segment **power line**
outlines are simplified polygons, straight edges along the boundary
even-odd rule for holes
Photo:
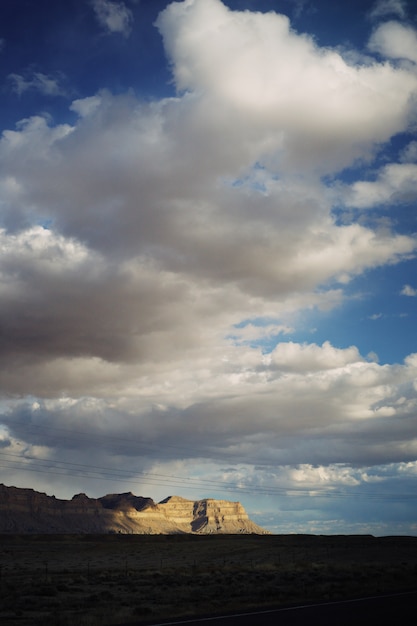
[[[98,440],[107,441],[112,447],[113,451],[116,450],[115,443],[125,447],[129,450],[134,446],[142,450],[162,448],[164,451],[171,450],[185,453],[190,456],[190,447],[188,446],[169,443],[164,442],[162,445],[152,441],[140,440],[139,441],[131,437],[127,438],[116,434],[95,433],[73,428],[66,428],[62,426],[51,425],[49,424],[45,425],[38,423],[29,423],[25,421],[13,418],[13,421],[6,421],[3,416],[2,424],[12,431],[14,426],[18,426],[20,430],[32,432],[36,433],[43,432],[47,429],[49,437],[54,432],[65,434],[65,440],[75,439],[75,443],[79,444],[79,437],[89,440],[94,440],[95,446]]]
[[[314,497],[339,499],[363,497],[374,500],[383,500],[388,498],[392,500],[403,500],[417,497],[417,493],[379,493],[375,492],[353,493],[324,487],[320,488],[302,488],[269,486],[259,487],[242,486],[231,482],[212,481],[205,479],[164,475],[166,474],[148,474],[142,471],[136,474],[141,477],[140,481],[131,478],[132,474],[126,470],[117,470],[95,466],[61,461],[53,461],[30,456],[21,457],[15,454],[0,452],[0,456],[17,457],[17,461],[6,459],[0,462],[0,466],[13,470],[51,474],[59,476],[81,476],[86,479],[91,479],[140,485],[147,484],[168,487],[177,487],[198,490],[209,488],[217,490],[242,494],[265,495],[271,495],[283,497]],[[22,461],[28,459],[36,464],[32,467],[25,467]]]
[[[296,487],[292,486],[280,487],[269,485],[257,486],[241,485],[236,482],[199,478],[187,476],[179,476],[157,473],[149,473],[134,469],[127,470],[48,459],[26,455],[21,455],[0,451],[0,455],[11,457],[12,461],[4,458],[2,467],[6,467],[20,471],[34,471],[65,476],[81,476],[85,478],[115,482],[123,482],[136,485],[143,484],[184,488],[196,490],[209,489],[218,491],[233,492],[239,494],[266,495],[273,496],[339,498],[365,497],[372,500],[391,499],[406,500],[417,497],[417,492],[407,493],[353,492],[331,487]],[[138,442],[119,435],[94,434],[77,429],[48,425],[48,435],[53,431],[66,434],[65,440],[76,438],[75,443],[79,443],[80,436],[92,442],[97,449],[98,438],[102,440],[106,446],[111,444],[113,453],[123,453],[132,455],[132,445],[137,446]],[[189,458],[193,458],[188,447],[171,444],[162,444],[140,441],[139,447],[186,452]],[[2,422],[9,430],[13,430],[13,425],[19,426],[20,430],[39,433],[45,430],[45,426],[41,424],[28,423],[21,420],[15,420],[10,424]],[[29,468],[22,466],[24,460],[29,460],[38,467]],[[140,477],[140,481],[131,479],[133,474]],[[114,446],[115,442],[121,444],[120,448]],[[136,448],[135,455],[139,454]],[[15,462],[15,466],[10,465]]]
[[[206,479],[153,473],[148,473],[140,471],[133,472],[126,470],[82,464],[56,460],[44,459],[27,455],[23,456],[11,453],[0,452],[0,456],[17,458],[19,461],[13,461],[5,460],[6,463],[19,462],[23,462],[23,460],[30,460],[46,468],[67,469],[67,467],[59,467],[60,465],[69,466],[69,470],[65,474],[78,475],[83,473],[87,476],[92,478],[91,473],[100,473],[99,477],[106,476],[128,481],[132,474],[139,476],[148,481],[157,482],[161,482],[165,485],[169,483],[184,486],[184,482],[190,483],[187,487],[201,490],[201,486],[211,486],[214,488],[232,489],[237,489],[236,484]],[[139,483],[137,480],[132,482]]]

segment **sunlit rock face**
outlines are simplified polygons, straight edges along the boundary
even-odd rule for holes
[[[265,534],[267,531],[258,526],[250,520],[243,506],[238,502],[232,502],[223,500],[207,499],[196,501],[187,500],[176,496],[172,496],[159,503],[158,507],[163,509],[166,516],[184,529],[184,532],[205,533],[227,533],[236,534],[240,533],[249,534]]]
[[[123,533],[146,534],[175,534],[186,533],[209,534],[213,533],[234,534],[268,534],[265,530],[258,526],[250,520],[243,506],[238,502],[209,499],[194,501],[175,496],[168,497],[157,505],[151,498],[139,497],[131,493],[110,494],[98,499],[90,498],[84,494],[77,494],[70,500],[63,500],[32,490],[0,485],[0,532],[29,533]]]

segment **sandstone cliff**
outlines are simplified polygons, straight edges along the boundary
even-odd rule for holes
[[[84,494],[75,495],[71,500],[63,500],[32,490],[0,485],[0,533],[124,533],[147,534],[175,534],[182,533],[205,534],[213,533],[234,534],[266,534],[266,531],[251,521],[242,505],[238,502],[209,499],[194,501],[175,496],[170,497],[157,504],[150,498],[138,497],[131,493],[110,494],[98,499],[90,498]]]

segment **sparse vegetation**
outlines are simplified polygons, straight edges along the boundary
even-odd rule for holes
[[[211,613],[302,602],[329,600],[415,588],[417,581],[417,537],[311,536],[292,535],[280,536],[149,536],[143,535],[95,536],[2,535],[0,539],[0,624],[5,625],[96,626],[132,622],[146,623],[165,617]]]

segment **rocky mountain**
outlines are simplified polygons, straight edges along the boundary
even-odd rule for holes
[[[243,506],[238,502],[210,499],[194,501],[175,496],[169,497],[156,504],[151,498],[139,497],[131,493],[109,494],[98,499],[90,498],[84,494],[75,495],[71,500],[62,500],[34,490],[6,486],[0,484],[0,533],[101,533],[168,534],[190,533],[199,534],[267,534],[269,533],[250,520]]]

